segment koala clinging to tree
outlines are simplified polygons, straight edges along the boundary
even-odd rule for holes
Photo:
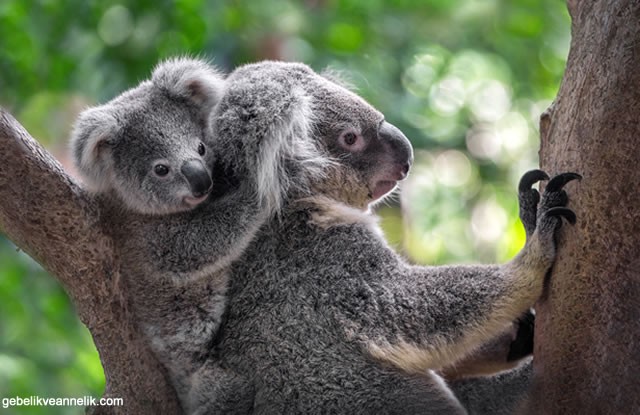
[[[554,237],[564,218],[574,223],[575,215],[566,207],[567,197],[561,187],[578,175],[564,174],[549,181],[539,206],[530,185],[542,178],[542,172],[523,177],[521,198],[529,211],[524,215],[535,230],[520,253],[508,264],[429,267],[409,265],[387,246],[367,207],[390,191],[406,176],[412,160],[412,148],[402,133],[361,98],[301,64],[267,62],[240,67],[228,77],[226,91],[218,107],[214,130],[218,136],[214,153],[228,164],[259,171],[244,160],[265,139],[304,147],[297,160],[282,156],[263,178],[258,194],[272,193],[278,215],[264,225],[231,271],[228,308],[210,362],[221,370],[234,372],[247,383],[233,391],[233,397],[223,396],[218,376],[201,372],[199,387],[190,397],[191,413],[344,413],[453,414],[483,410],[473,391],[482,389],[489,413],[508,413],[525,384],[530,365],[501,376],[478,381],[475,389],[471,379],[449,388],[434,371],[447,366],[501,332],[528,309],[541,295],[544,279],[555,258]],[[517,386],[517,390],[500,389],[505,381]]]
[[[133,300],[132,307],[158,358],[166,367],[179,397],[184,397],[190,388],[190,377],[202,364],[219,325],[224,308],[228,267],[242,252],[265,219],[267,202],[256,197],[259,186],[255,176],[232,172],[212,151],[218,138],[211,129],[211,117],[224,89],[224,79],[207,63],[192,59],[173,59],[158,65],[151,78],[103,105],[86,110],[79,117],[72,138],[72,153],[79,171],[102,202],[102,216],[110,226],[105,230],[127,244],[117,247],[127,290]],[[256,168],[276,165],[270,160],[291,149],[280,149],[278,143],[265,142],[256,146],[252,159],[245,160]]]

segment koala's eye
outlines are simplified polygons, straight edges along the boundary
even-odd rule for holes
[[[198,145],[198,149],[197,150],[199,155],[204,156],[206,152],[206,148],[204,144],[202,142]]]
[[[357,136],[356,134],[352,132],[349,132],[345,134],[343,139],[345,144],[349,146],[351,146],[355,144],[357,140]]]
[[[352,130],[347,130],[342,133],[339,138],[339,144],[345,149],[349,151],[357,151],[361,150],[364,146],[364,141],[363,137],[359,134]]]
[[[169,167],[165,165],[161,164],[158,164],[154,166],[154,170],[155,174],[161,177],[166,176],[169,172]]]

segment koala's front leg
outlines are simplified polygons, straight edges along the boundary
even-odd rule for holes
[[[566,206],[568,198],[562,187],[568,182],[581,177],[573,173],[566,173],[555,177],[549,182],[542,196],[537,212],[537,226],[521,252],[509,263],[499,266],[492,265],[429,267],[413,267],[410,272],[402,272],[402,277],[381,286],[366,287],[379,290],[374,307],[385,312],[371,332],[367,334],[369,352],[374,356],[387,361],[407,371],[420,371],[426,369],[440,369],[454,363],[463,356],[499,335],[537,301],[541,295],[545,278],[555,259],[556,251],[556,234],[564,218],[572,224],[576,221],[575,213]],[[364,321],[363,328],[372,327],[370,322]],[[355,319],[351,313],[349,320]]]
[[[513,284],[511,290],[515,299],[521,296],[527,298],[532,305],[541,295],[544,278],[555,260],[556,252],[556,235],[562,224],[562,217],[572,224],[576,223],[576,215],[572,210],[566,207],[568,200],[567,192],[562,188],[571,181],[582,177],[575,173],[564,173],[556,176],[549,181],[543,194],[537,210],[536,227],[524,248],[514,259],[502,267],[508,279],[512,280]],[[529,218],[525,226],[530,227]]]
[[[549,180],[549,176],[543,170],[532,170],[525,173],[520,180],[518,187],[519,217],[524,227],[527,241],[529,241],[536,229],[538,214],[538,205],[540,201],[540,194],[537,189],[531,187],[536,183],[543,180]],[[511,342],[507,356],[507,362],[515,362],[533,353],[533,344],[535,315],[532,309],[527,311],[514,323],[518,327],[515,339]]]
[[[536,317],[531,310],[526,310],[513,324],[516,330],[514,338],[509,342],[512,330],[503,333],[484,344],[480,348],[441,372],[445,378],[450,379],[483,374],[495,370],[502,370],[533,353],[534,322]],[[527,243],[536,244],[532,240],[539,220],[545,229],[542,234],[549,233],[549,225],[555,230],[554,226],[559,226],[558,217],[552,217],[558,214],[565,216],[571,222],[575,222],[575,216],[571,211],[552,210],[549,218],[542,217],[550,210],[566,206],[568,200],[567,193],[561,188],[570,181],[581,177],[573,173],[567,173],[556,176],[548,185],[541,204],[540,192],[532,187],[536,182],[549,179],[548,175],[540,170],[533,170],[524,174],[518,186],[519,215],[525,229],[527,239]],[[555,251],[555,241],[547,240],[548,245]],[[538,275],[543,275],[541,270]],[[532,294],[539,290],[535,289]]]
[[[513,323],[516,330],[515,337],[511,340],[505,353],[500,354],[501,348],[494,346],[503,344],[503,338],[512,334],[510,330],[483,346],[480,350],[492,350],[497,355],[499,364],[512,364],[533,353],[533,345],[535,314],[531,308]],[[525,230],[526,240],[530,240],[536,228],[537,221],[538,205],[540,201],[540,194],[538,190],[531,187],[536,183],[543,180],[549,180],[549,176],[543,170],[532,170],[525,173],[519,181],[518,189],[519,217]],[[488,362],[484,362],[480,353],[479,360],[472,355],[463,361],[453,366],[452,371],[462,373],[457,366],[461,363],[463,367],[470,362],[484,367],[493,363],[494,355]],[[503,357],[506,362],[501,362]]]

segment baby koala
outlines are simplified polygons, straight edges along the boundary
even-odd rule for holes
[[[147,214],[168,214],[192,209],[205,200],[212,186],[211,172],[212,158],[208,151],[212,137],[209,116],[220,96],[223,83],[223,78],[204,62],[184,59],[167,61],[156,68],[151,79],[145,81],[103,105],[88,109],[81,114],[76,124],[71,141],[74,161],[85,182],[93,192],[110,195],[118,199],[131,211]]]
[[[255,196],[255,184],[216,161],[211,148],[215,138],[211,126],[212,113],[223,92],[225,81],[219,73],[204,61],[183,58],[165,61],[155,68],[152,77],[103,105],[88,109],[79,116],[71,140],[73,160],[89,189],[100,200],[102,225],[117,243],[116,249],[121,261],[121,272],[132,310],[158,358],[165,366],[180,398],[189,388],[190,377],[202,363],[219,326],[224,309],[228,266],[240,255],[264,220],[263,208]]]

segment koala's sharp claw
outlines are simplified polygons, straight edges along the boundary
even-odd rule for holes
[[[571,209],[564,207],[553,207],[548,210],[544,213],[548,216],[558,216],[563,217],[574,226],[577,220],[576,215]]]
[[[532,185],[539,181],[544,180],[548,180],[549,177],[544,171],[536,169],[537,170],[532,170],[525,173],[520,180],[518,187],[519,192],[525,192],[530,189]]]
[[[548,183],[545,189],[546,192],[555,192],[561,189],[570,181],[578,179],[578,180],[582,179],[582,176],[576,173],[569,172],[567,173],[563,173],[556,176],[551,179]]]

